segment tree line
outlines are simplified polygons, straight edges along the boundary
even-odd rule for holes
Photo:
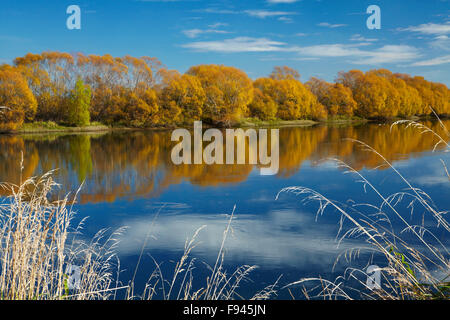
[[[25,122],[40,121],[50,121],[69,126],[86,126],[93,120],[108,125],[121,125],[135,127],[190,125],[193,121],[201,120],[211,124],[227,126],[248,117],[263,120],[294,120],[303,119],[320,120],[330,117],[392,118],[428,115],[434,111],[440,115],[450,115],[450,91],[445,84],[428,81],[422,77],[395,73],[382,69],[365,72],[354,70],[339,73],[333,84],[314,77],[302,84],[298,71],[288,67],[276,67],[268,77],[252,80],[241,69],[220,65],[200,65],[192,67],[184,74],[166,68],[158,59],[150,57],[137,58],[129,56],[120,57],[62,53],[58,52],[45,52],[41,54],[29,54],[15,59],[13,65],[3,64],[0,68],[0,130],[15,130]]]

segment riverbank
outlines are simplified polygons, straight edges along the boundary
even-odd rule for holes
[[[165,130],[174,129],[177,127],[166,127],[162,126],[142,128],[137,128],[121,126],[109,126],[96,122],[84,127],[71,127],[57,124],[51,121],[49,122],[39,122],[25,123],[19,128],[15,130],[7,132],[0,132],[0,133],[17,134],[51,133],[78,133],[99,132],[123,130]],[[281,120],[267,121],[251,121],[247,120],[232,125],[232,127],[252,128],[265,127],[294,127],[313,126],[319,124],[320,122],[309,120],[297,120],[285,121]],[[205,128],[212,127],[205,124]],[[192,127],[192,125],[186,125],[185,127]],[[349,124],[349,121],[344,122]]]
[[[277,127],[300,126],[311,126],[319,124],[319,122],[318,121],[308,120],[291,120],[287,121],[283,120],[277,120],[265,121],[254,119],[246,119],[232,126],[235,127],[241,127],[245,128],[252,127]]]
[[[72,127],[60,125],[54,122],[48,121],[50,122],[39,122],[25,123],[18,129],[10,132],[10,133],[17,134],[39,133],[43,133],[54,132],[56,133],[61,132],[89,132],[108,131],[112,129],[107,126],[97,122],[92,122],[89,126],[81,127]]]
[[[356,125],[371,122],[393,122],[397,120],[401,120],[401,118],[377,120],[371,119],[367,119],[356,117],[336,117],[320,120],[282,120],[278,119],[265,121],[253,118],[245,118],[239,122],[232,124],[231,127],[238,128],[256,128],[275,127],[279,128],[286,127],[308,127],[318,125]],[[173,126],[169,127],[163,126],[147,127],[143,128],[120,126],[110,126],[97,122],[92,122],[89,126],[81,127],[73,127],[61,125],[51,121],[46,122],[37,122],[25,123],[18,129],[13,131],[0,133],[19,134],[48,133],[76,133],[99,132],[123,130],[167,130],[177,128]],[[412,117],[408,120],[431,120],[430,117]],[[204,123],[204,128],[214,127]],[[178,126],[181,127],[192,127],[192,125]]]

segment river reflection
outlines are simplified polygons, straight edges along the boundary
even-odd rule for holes
[[[450,168],[449,153],[444,153],[441,145],[432,153],[438,140],[430,133],[421,135],[418,129],[382,124],[366,124],[351,126],[322,126],[280,129],[280,155],[278,176],[261,176],[256,165],[174,165],[171,160],[171,150],[174,145],[168,131],[117,131],[108,133],[59,135],[28,135],[0,136],[0,181],[19,183],[21,159],[23,153],[22,179],[59,168],[54,177],[61,184],[60,195],[76,190],[84,180],[76,208],[79,219],[90,216],[84,230],[87,238],[106,226],[113,229],[128,226],[118,247],[122,270],[121,280],[125,283],[131,279],[145,239],[151,234],[135,280],[136,291],[142,289],[155,266],[154,261],[165,262],[160,269],[170,277],[174,264],[182,254],[186,239],[192,236],[199,227],[206,225],[198,237],[199,244],[193,252],[193,257],[210,264],[214,263],[230,213],[236,204],[236,211],[233,231],[226,243],[226,267],[232,270],[246,263],[261,267],[252,276],[253,283],[247,283],[239,292],[245,297],[251,297],[253,293],[272,283],[283,273],[282,285],[306,277],[323,276],[331,280],[342,273],[348,263],[334,263],[339,254],[350,248],[364,248],[365,244],[357,239],[349,240],[337,245],[336,236],[339,230],[339,216],[332,212],[316,218],[316,205],[302,204],[296,196],[284,195],[275,201],[277,192],[287,186],[305,186],[318,191],[337,201],[380,204],[380,198],[373,192],[366,192],[353,176],[346,175],[331,161],[321,161],[328,158],[339,158],[359,171],[386,196],[407,187],[391,170],[387,170],[379,156],[362,148],[350,139],[360,140],[371,146],[395,165],[414,186],[424,188],[441,211],[450,207],[449,182],[442,165],[441,158]],[[412,214],[407,201],[397,209],[410,221],[418,220],[430,223],[420,210]],[[427,122],[426,125],[445,137],[444,129],[436,122]],[[441,234],[440,242],[448,244],[448,236]],[[289,299],[291,295],[282,291],[278,297]],[[403,228],[402,224],[392,219],[393,227]],[[204,283],[200,280],[193,285],[199,289]],[[199,264],[198,272],[205,272]],[[444,123],[450,128],[450,120]]]
[[[98,134],[0,136],[0,181],[19,183],[20,175],[21,154],[24,156],[22,179],[58,168],[58,178],[65,192],[76,189],[81,182],[86,182],[80,194],[80,203],[113,202],[119,198],[131,199],[156,196],[171,185],[187,181],[193,185],[206,186],[215,186],[240,183],[246,180],[254,168],[250,165],[173,165],[169,154],[175,143],[170,141],[170,131],[135,131]],[[385,124],[371,124],[367,125],[335,127],[331,126],[322,126],[299,128],[281,128],[280,133],[280,166],[278,177],[283,178],[296,174],[307,159],[313,162],[328,158],[339,158],[357,170],[365,168],[378,168],[383,163],[378,155],[366,151],[349,139],[361,140],[371,146],[390,161],[403,160],[433,149],[438,140],[430,134],[422,136],[417,129]],[[427,122],[426,125],[445,136],[442,127],[436,122]]]

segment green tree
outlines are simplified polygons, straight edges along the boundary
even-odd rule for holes
[[[76,83],[75,88],[71,92],[68,109],[67,120],[67,124],[74,126],[85,126],[89,125],[90,121],[90,113],[89,113],[91,97],[91,89],[79,78]]]

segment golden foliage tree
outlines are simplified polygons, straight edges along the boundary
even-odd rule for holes
[[[54,120],[59,121],[63,120],[66,116],[67,97],[72,87],[74,87],[76,79],[73,56],[67,53],[53,52],[44,52],[41,54],[32,54],[30,53],[23,57],[15,58],[14,63],[28,80],[28,84],[37,100],[37,107],[36,118],[40,120]]]
[[[206,100],[206,96],[200,81],[196,76],[186,74],[182,75],[174,76],[167,86],[162,89],[160,101],[161,107],[162,108],[161,112],[162,122],[170,124],[181,123],[185,124],[202,119],[203,107]]]
[[[325,111],[322,105],[317,100],[317,99],[300,81],[291,79],[282,80],[276,81],[274,85],[273,97],[278,106],[277,117],[284,120],[309,119],[324,117],[326,117]]]
[[[300,73],[296,70],[287,66],[275,66],[272,72],[269,77],[275,80],[284,80],[288,79],[295,80],[300,80]]]
[[[229,124],[242,118],[247,112],[248,105],[253,100],[253,87],[252,82],[244,72],[236,68],[219,65],[199,65],[189,69],[187,74],[196,76],[202,85],[206,98],[203,110],[203,119],[216,123]]]
[[[98,55],[71,54],[60,52],[44,52],[40,54],[30,54],[14,59],[14,67],[2,66],[2,101],[23,101],[12,105],[23,105],[12,109],[2,108],[2,127],[14,128],[24,121],[47,120],[65,123],[69,116],[72,93],[79,77],[92,93],[89,111],[91,119],[112,125],[119,124],[139,127],[189,124],[198,119],[221,125],[229,125],[248,115],[264,120],[323,119],[328,115],[349,117],[355,115],[366,118],[410,117],[416,115],[427,115],[434,111],[440,115],[450,114],[450,91],[446,85],[428,81],[422,77],[403,74],[394,74],[385,68],[366,72],[355,70],[339,73],[334,84],[312,77],[305,85],[299,81],[300,75],[298,71],[286,66],[277,66],[268,77],[253,81],[240,69],[219,65],[201,65],[190,68],[186,74],[180,75],[177,71],[167,69],[158,59],[146,56],[138,58],[127,55],[123,57],[114,57],[108,54]],[[11,92],[17,92],[16,97]]]
[[[328,113],[333,116],[338,115],[348,116],[352,116],[357,105],[356,101],[353,98],[353,94],[350,88],[344,86],[343,84],[339,83],[332,84],[320,79],[312,77],[306,84],[311,91],[317,98],[322,105],[326,107]]]
[[[254,96],[253,100],[249,106],[251,116],[255,117],[262,120],[271,120],[275,119],[278,110],[278,106],[274,99],[273,94],[275,80],[268,78],[261,78],[254,81]]]
[[[24,122],[24,120],[32,120],[36,111],[37,106],[37,102],[25,79],[17,69],[7,65],[1,65],[0,70],[0,130],[14,130]]]

